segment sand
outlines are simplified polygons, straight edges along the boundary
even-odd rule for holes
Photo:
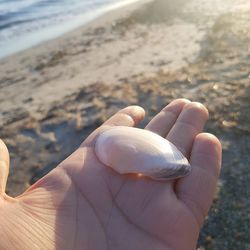
[[[153,73],[160,70],[168,71],[183,67],[196,58],[200,51],[198,43],[201,39],[202,35],[193,24],[187,24],[179,20],[175,20],[172,25],[164,26],[160,24],[155,24],[152,26],[145,25],[138,23],[134,29],[133,19],[126,18],[132,10],[142,5],[140,1],[124,9],[125,11],[112,12],[99,19],[85,27],[79,29],[58,39],[46,43],[1,61],[0,78],[1,87],[0,100],[4,100],[5,105],[1,109],[2,112],[8,112],[18,107],[28,110],[34,115],[39,117],[39,109],[47,109],[51,107],[52,103],[63,99],[68,95],[78,91],[81,87],[100,82],[107,82],[110,84],[120,83],[122,79],[141,74],[145,72]],[[5,124],[6,113],[1,120],[0,123]],[[16,116],[15,112],[11,112],[10,117],[12,114]],[[181,38],[176,41],[176,37]]]
[[[183,97],[204,103],[210,111],[210,118],[206,130],[217,135],[223,143],[223,168],[217,196],[207,222],[202,231],[199,243],[200,249],[250,249],[249,229],[250,225],[250,176],[249,172],[250,162],[250,118],[249,113],[250,97],[250,10],[248,2],[239,0],[236,6],[232,6],[230,0],[223,1],[223,7],[218,0],[205,1],[199,0],[189,2],[178,0],[177,4],[183,8],[176,8],[170,1],[156,0],[148,3],[140,2],[125,8],[109,13],[89,24],[54,40],[45,43],[0,61],[0,136],[7,144],[11,153],[11,168],[7,191],[12,195],[18,195],[30,185],[53,168],[76,148],[84,138],[117,110],[131,104],[139,104],[147,110],[147,118],[139,125],[143,127],[153,115],[173,99]]]

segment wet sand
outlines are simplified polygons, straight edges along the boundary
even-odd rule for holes
[[[200,249],[250,249],[249,229],[250,225],[250,170],[250,114],[250,8],[241,8],[245,1],[240,1],[234,9],[221,8],[219,1],[213,0],[218,6],[214,4],[214,13],[205,15],[203,7],[209,9],[202,1],[194,6],[178,0],[179,6],[184,5],[181,9],[173,6],[170,1],[157,0],[147,4],[142,4],[108,15],[89,25],[81,28],[62,37],[1,61],[0,74],[0,136],[7,144],[11,153],[11,168],[7,192],[12,195],[18,195],[30,185],[53,168],[76,148],[84,138],[112,114],[127,105],[139,104],[147,110],[147,118],[139,125],[143,127],[151,117],[173,99],[183,97],[204,103],[210,111],[210,119],[205,130],[218,136],[223,143],[223,169],[216,199],[200,237],[199,244]],[[230,1],[226,0],[224,4],[230,6]]]

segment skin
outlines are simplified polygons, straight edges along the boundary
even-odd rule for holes
[[[176,145],[190,161],[192,168],[191,174],[183,178],[173,181],[154,181],[146,178],[133,175],[120,175],[98,161],[94,152],[94,146],[97,135],[113,126],[134,126],[144,118],[144,110],[137,106],[130,106],[118,112],[90,135],[74,153],[47,175],[32,186],[23,194],[15,198],[10,197],[5,194],[5,190],[9,167],[9,155],[5,144],[0,141],[0,249],[39,249],[128,250],[166,250],[170,249],[183,250],[196,249],[197,239],[204,220],[212,203],[221,166],[221,145],[217,138],[210,134],[202,133],[203,127],[208,117],[208,111],[202,104],[189,101],[185,99],[179,99],[172,102],[167,106],[152,119],[145,129],[151,130],[166,138]]]

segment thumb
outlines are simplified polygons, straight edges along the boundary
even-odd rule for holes
[[[4,142],[0,139],[0,196],[2,196],[5,192],[6,185],[9,172],[9,153],[7,147]]]

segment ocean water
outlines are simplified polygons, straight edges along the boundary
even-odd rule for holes
[[[35,45],[41,42],[57,37],[66,32],[71,30],[96,18],[107,11],[118,8],[139,0],[0,0],[0,58],[2,58]]]
[[[110,10],[125,6],[131,3],[145,0],[0,0],[0,59],[38,44],[44,41],[55,38],[65,33],[91,21],[106,12]],[[193,23],[199,28],[204,30],[208,27],[212,27],[216,19],[227,13],[244,12],[250,13],[250,0],[185,0],[179,0],[175,1],[167,0],[155,0],[158,4],[160,9],[164,12],[164,8],[171,8],[174,6],[178,8],[185,3],[183,13],[192,18],[191,23]],[[151,10],[146,14],[149,15],[156,10]],[[185,21],[188,25],[188,20]]]

